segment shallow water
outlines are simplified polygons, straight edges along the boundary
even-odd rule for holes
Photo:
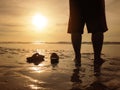
[[[74,59],[74,55],[71,44],[0,44],[0,72],[1,70],[0,77],[0,90],[119,90],[120,88],[120,81],[119,83],[120,77],[120,58],[119,54],[120,46],[118,45],[104,45],[102,55],[102,57],[107,61],[102,65],[101,70],[101,75],[96,77],[95,75],[94,77],[93,62],[93,55],[92,46],[90,45],[85,45],[87,44],[82,45],[82,51],[81,49],[82,55],[82,64],[81,68],[75,67],[75,64],[73,60]],[[33,52],[34,54],[35,52],[39,52],[40,54],[45,55],[45,61],[41,63],[37,66],[33,64],[30,64],[26,62],[26,58],[32,56]],[[54,52],[55,52],[59,55],[60,59],[59,63],[56,65],[52,65],[50,62],[50,54]]]

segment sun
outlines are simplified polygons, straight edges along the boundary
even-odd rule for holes
[[[46,17],[40,14],[37,14],[33,16],[32,19],[32,23],[36,28],[41,29],[47,26],[48,21]]]

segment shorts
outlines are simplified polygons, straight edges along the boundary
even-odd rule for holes
[[[96,17],[92,18],[87,18],[83,17],[81,18],[76,18],[78,19],[74,18],[72,19],[71,17],[69,20],[68,29],[68,33],[78,33],[83,34],[84,33],[84,29],[85,23],[87,28],[88,33],[104,32],[106,32],[108,30],[106,22],[105,17],[101,17],[97,18],[99,17],[95,18]]]
[[[84,27],[86,23],[88,33],[104,32],[108,30],[106,22],[105,11],[105,4],[104,0],[91,0],[93,1],[89,0],[70,0],[70,16],[68,26],[68,33],[79,33],[83,34],[84,32]]]

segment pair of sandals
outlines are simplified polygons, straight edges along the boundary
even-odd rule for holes
[[[36,53],[34,54],[30,57],[28,57],[26,58],[28,63],[34,63],[34,65],[38,65],[43,61],[44,61],[45,56],[43,55],[38,54],[40,53]],[[52,64],[60,63],[59,62],[59,55],[58,57],[57,53],[52,53],[50,57],[51,63]]]

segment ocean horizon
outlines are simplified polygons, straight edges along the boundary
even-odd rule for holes
[[[38,42],[40,41],[36,42],[37,41],[33,42],[28,42],[14,41],[4,41],[0,42],[0,44],[71,44],[71,42],[64,41],[52,42],[40,42],[42,41]],[[112,42],[108,41],[105,41],[104,43],[105,45],[110,44],[116,45],[120,45],[120,42],[114,42],[110,41]],[[82,44],[92,44],[92,42],[82,42]]]

